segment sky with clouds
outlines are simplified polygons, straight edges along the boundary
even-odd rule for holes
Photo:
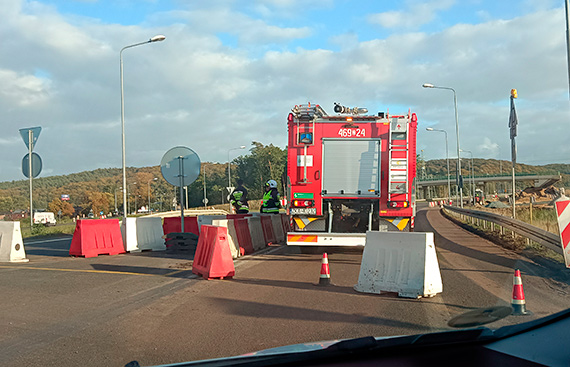
[[[34,150],[43,158],[42,177],[121,166],[120,71],[119,53],[123,47],[145,41],[157,34],[164,34],[167,40],[126,49],[123,53],[127,166],[158,166],[166,150],[181,145],[193,149],[204,162],[227,162],[229,149],[258,142],[286,147],[286,115],[294,105],[309,102],[318,103],[331,114],[334,102],[397,114],[416,112],[419,120],[418,151],[423,150],[426,159],[445,158],[444,134],[425,131],[426,126],[448,131],[450,156],[455,157],[455,120],[452,91],[421,88],[425,82],[456,89],[461,147],[482,158],[511,159],[508,123],[510,89],[517,88],[519,97],[516,102],[519,121],[518,162],[531,164],[570,163],[569,97],[564,1],[536,0],[516,1],[460,0],[353,1],[343,0],[221,0],[217,1],[101,0],[3,0],[0,4],[0,111],[2,131],[0,138],[0,181],[22,180],[21,161],[27,150],[18,130],[39,125],[43,128]],[[230,151],[232,160],[241,151]]]

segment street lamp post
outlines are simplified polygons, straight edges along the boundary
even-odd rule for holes
[[[475,204],[475,188],[474,175],[473,156],[472,152],[468,150],[463,150],[462,148],[461,152],[465,152],[470,154],[471,158],[470,157],[471,173],[471,178],[473,205]]]
[[[460,194],[460,205],[463,209],[463,195],[461,173],[461,161],[459,156],[460,154],[460,144],[459,133],[458,116],[457,103],[456,92],[453,88],[449,87],[436,86],[432,84],[426,83],[422,85],[425,88],[430,88],[451,90],[454,96],[455,118],[456,126],[457,148],[457,161],[458,159],[457,168],[457,182],[458,190]]]
[[[207,199],[206,182],[206,166],[204,163],[203,170],[203,181],[204,198],[203,203],[204,201],[204,207],[207,208]]]
[[[140,195],[135,194],[135,210],[134,208],[135,215],[137,214],[138,210],[137,198],[139,197],[143,197]]]
[[[228,150],[228,192],[230,195],[231,191],[231,169],[230,152],[234,150],[244,149],[247,147],[243,145],[237,148],[233,148]],[[231,200],[229,200],[229,210],[230,214],[232,212],[231,205]]]
[[[124,50],[130,48],[142,45],[159,41],[163,41],[166,37],[163,35],[156,35],[147,41],[129,45],[124,47],[120,51],[120,78],[121,100],[121,116],[122,138],[122,158],[123,192],[123,204],[124,218],[126,218],[128,214],[127,201],[127,193],[126,170],[125,140],[125,132],[124,109],[124,99],[123,76],[123,62],[122,55]]]
[[[117,200],[117,190],[121,190],[124,188],[122,187],[118,187],[120,188],[116,188],[114,194],[115,192],[115,201],[114,199],[115,205],[115,213],[118,213]]]
[[[445,134],[446,150],[447,171],[448,191],[448,204],[451,197],[450,180],[450,169],[449,162],[448,141],[448,136],[446,131],[442,129],[434,129],[429,127],[425,130],[430,131],[442,132]]]
[[[128,200],[128,195],[127,198],[127,206],[125,207],[127,211],[126,213],[130,210],[130,206]],[[132,183],[127,185],[127,187],[128,187],[132,185],[136,185],[137,183],[138,182],[134,182]],[[125,214],[125,219],[127,215]],[[126,191],[128,191],[127,189]],[[135,194],[136,196],[136,193]]]
[[[148,206],[147,210],[149,213],[149,214],[151,213],[150,209],[151,201],[151,197],[150,184],[152,181],[156,181],[159,179],[155,177],[147,182],[148,188]]]

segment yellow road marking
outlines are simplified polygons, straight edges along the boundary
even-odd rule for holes
[[[52,271],[75,272],[91,273],[110,274],[137,275],[146,276],[169,276],[181,273],[182,272],[189,271],[191,270],[182,270],[172,271],[168,273],[164,274],[156,274],[140,273],[132,272],[112,271],[102,270],[80,269],[73,269],[51,268],[36,267],[24,266],[14,266],[0,265],[0,268],[13,269],[22,269],[41,270]]]

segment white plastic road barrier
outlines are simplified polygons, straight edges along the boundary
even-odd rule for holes
[[[166,250],[165,242],[162,237],[163,235],[162,220],[160,217],[142,217],[138,218],[128,218],[121,224],[121,233],[123,237],[123,242],[125,247],[125,251],[132,252],[139,252],[145,250],[162,251]]]
[[[240,257],[240,252],[237,234],[236,233],[233,219],[213,219],[211,225],[215,226],[226,227],[227,229],[227,236],[228,242],[233,259]]]
[[[277,215],[271,215],[271,217],[272,225],[275,237],[277,243],[281,243],[281,244],[285,242],[285,235],[283,229],[283,225],[281,219],[281,215],[279,214]]]
[[[409,298],[432,297],[442,292],[442,281],[434,244],[433,233],[383,232],[366,232],[366,242],[363,253],[358,282],[354,287],[356,291],[368,293],[397,292],[399,296]]]
[[[27,262],[30,260],[26,258],[23,241],[20,228],[20,222],[12,221],[2,221],[0,224],[0,262]]]
[[[228,217],[225,215],[198,215],[197,219],[199,232],[201,230],[201,226],[204,225],[214,225],[213,222],[215,220],[220,220],[225,219]]]
[[[256,251],[265,248],[267,244],[266,244],[261,223],[261,218],[258,216],[254,216],[250,217],[247,217],[248,225],[252,242],[253,249]]]

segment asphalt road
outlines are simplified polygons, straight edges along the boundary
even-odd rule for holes
[[[446,322],[454,316],[475,308],[510,304],[514,268],[521,268],[528,309],[534,312],[532,316],[511,316],[488,326],[493,327],[531,320],[566,308],[570,281],[562,265],[526,258],[482,239],[452,224],[434,209],[418,211],[416,231],[436,231],[435,239],[444,287],[443,293],[428,299],[403,299],[392,293],[374,295],[355,292],[362,251],[336,251],[328,254],[333,286],[318,287],[321,254],[301,254],[298,249],[281,246],[269,247],[264,253],[245,257],[235,262],[237,275],[231,280],[204,280],[193,277],[190,271],[191,257],[171,255],[159,252],[97,257],[88,259],[67,257],[70,238],[59,241],[26,243],[29,264],[0,264],[0,329],[0,366],[28,366],[123,365],[132,360],[148,365],[236,355],[284,345],[373,335],[378,336],[412,334],[449,329]]]

